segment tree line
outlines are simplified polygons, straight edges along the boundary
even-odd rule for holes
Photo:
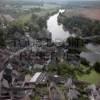
[[[100,34],[100,21],[96,20],[91,20],[91,19],[80,16],[73,16],[69,17],[62,15],[64,14],[59,14],[58,21],[58,22],[64,24],[62,25],[72,33],[81,34],[81,36],[89,36],[93,35],[91,36],[98,35]]]

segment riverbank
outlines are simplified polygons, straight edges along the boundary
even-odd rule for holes
[[[80,7],[78,8],[74,8],[76,9],[71,8],[73,9],[69,8],[71,9],[66,9],[64,13],[64,15],[68,17],[77,16],[82,16],[86,18],[88,18],[92,20],[100,20],[100,8],[90,8],[86,7],[88,8]]]
[[[71,9],[72,10],[69,9],[67,10],[63,13],[62,14],[60,13],[58,17],[58,22],[61,24],[63,24],[64,28],[65,29],[69,31],[70,33],[74,33],[75,34],[82,37],[92,37],[94,36],[94,37],[95,38],[91,38],[93,39],[89,38],[88,41],[92,41],[91,42],[100,44],[100,42],[99,38],[100,37],[95,37],[97,35],[99,36],[100,28],[99,30],[100,22],[99,20],[92,19],[88,17],[82,16],[83,15],[79,12],[75,10]],[[83,10],[84,12],[84,9]]]

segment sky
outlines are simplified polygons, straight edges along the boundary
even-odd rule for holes
[[[100,1],[100,0],[43,0],[44,1]],[[12,1],[42,1],[42,0],[10,0]],[[6,1],[11,1],[9,0],[5,0]],[[3,0],[1,0],[0,1],[5,1]]]
[[[100,1],[100,0],[17,0],[18,1]],[[16,1],[16,0],[12,0],[15,1]],[[1,1],[3,0],[0,0]]]
[[[65,2],[70,1],[100,1],[100,0],[42,0],[45,1],[57,1],[55,2],[60,1],[67,1]],[[33,0],[33,1],[34,1],[35,0]]]

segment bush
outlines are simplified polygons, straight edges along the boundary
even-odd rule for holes
[[[77,37],[70,37],[67,39],[67,43],[69,44],[69,47],[79,48],[84,47],[84,42],[81,38]]]
[[[81,58],[81,64],[86,65],[84,66],[89,66],[89,62],[84,58]]]
[[[92,21],[91,19],[80,16],[72,16],[68,17],[66,16],[62,16],[65,14],[61,15],[63,14],[59,14],[58,20],[60,20],[58,21],[64,25],[65,28],[66,26],[66,29],[70,31],[72,33],[80,34],[79,33],[79,31],[82,35],[83,36],[88,36],[95,35],[99,35],[100,31],[100,21]],[[78,29],[77,31],[75,30]]]
[[[3,29],[0,28],[0,47],[5,47],[6,45],[5,41],[6,37],[6,34]]]
[[[97,73],[100,73],[100,62],[96,62],[93,66],[93,67]]]

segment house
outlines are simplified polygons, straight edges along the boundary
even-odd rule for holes
[[[39,85],[46,84],[47,84],[48,76],[46,72],[42,73],[44,72],[38,72],[34,74],[30,81],[32,83],[37,84],[35,85],[41,84]]]
[[[28,98],[30,96],[28,95],[32,95],[30,94],[34,92],[32,91],[34,87],[32,86],[34,85],[28,84],[30,85],[24,84],[27,82],[23,81],[20,80],[22,80],[22,76],[19,75],[21,74],[18,74],[15,70],[14,72],[11,68],[10,64],[7,69],[12,70],[12,73],[11,71],[11,76],[12,80],[11,81],[7,80],[10,79],[10,75],[9,77],[10,73],[9,75],[8,70],[4,70],[1,72],[0,73],[0,100],[9,99],[10,100],[14,99],[12,100],[23,100],[25,99],[22,99],[26,97],[26,93]],[[6,71],[8,72],[5,72]]]
[[[66,59],[69,63],[70,64],[76,65],[80,65],[80,51],[75,49],[68,49],[66,53]]]
[[[38,32],[38,38],[36,39],[40,40],[44,40],[48,42],[49,41],[51,41],[51,33],[49,32],[45,29],[44,29],[40,32]]]
[[[3,68],[4,69],[6,62],[7,62],[10,55],[11,54],[10,51],[9,51],[6,49],[0,49],[0,70],[1,72]]]
[[[25,36],[18,32],[17,31],[14,35],[13,39],[9,39],[6,41],[8,46],[8,47],[12,48],[16,48],[19,49],[23,48],[27,46],[29,46],[29,41],[28,37]]]

